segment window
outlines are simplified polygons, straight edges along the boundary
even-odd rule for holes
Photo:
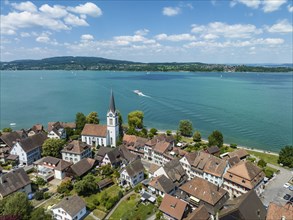
[[[113,125],[113,119],[111,117],[109,120],[109,124],[112,125]]]
[[[111,146],[113,143],[113,138],[111,136],[110,140]]]

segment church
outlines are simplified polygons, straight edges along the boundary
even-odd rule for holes
[[[81,134],[82,142],[84,142],[92,146],[108,146],[115,147],[119,137],[119,125],[118,114],[115,107],[115,104],[113,92],[111,90],[109,109],[107,113],[107,125],[93,124],[86,124],[83,129]]]

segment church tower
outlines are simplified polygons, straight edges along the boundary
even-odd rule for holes
[[[111,146],[112,147],[116,147],[116,143],[118,140],[119,132],[119,128],[118,115],[115,106],[115,104],[113,92],[111,89],[110,103],[109,108],[107,115],[107,134],[108,132],[107,139],[107,144]]]

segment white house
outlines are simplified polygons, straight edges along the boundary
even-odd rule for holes
[[[48,125],[48,138],[55,139],[66,139],[66,131],[65,129],[60,122],[49,122]]]
[[[91,145],[87,145],[87,144],[77,140],[73,140],[65,146],[61,152],[62,154],[62,158],[63,160],[75,163],[79,162],[80,160],[84,158],[88,158],[92,157]]]
[[[176,189],[176,185],[168,178],[164,175],[163,175],[156,177],[152,178],[150,182],[148,184],[148,188],[152,193],[163,197],[167,194],[173,195],[175,193]]]
[[[144,151],[144,158],[153,162],[159,165],[163,165],[173,159],[172,153],[173,146],[171,143],[164,141],[162,141],[154,143],[154,141],[150,140],[145,144]]]
[[[83,219],[86,213],[86,204],[83,199],[76,195],[72,196],[63,198],[62,201],[52,208],[53,216],[54,219],[61,220],[78,220]]]
[[[120,171],[120,184],[123,186],[129,186],[133,187],[139,183],[144,179],[144,169],[143,164],[142,164],[140,159],[138,159],[132,162]]]
[[[38,175],[47,181],[48,181],[54,178],[57,179],[61,180],[65,178],[66,176],[66,172],[70,167],[73,164],[70,162],[68,162],[61,159],[49,156],[43,158],[38,161],[34,162],[34,165],[37,166]]]
[[[28,137],[24,139],[18,140],[15,142],[9,154],[16,155],[19,157],[19,163],[25,165],[30,165],[35,161],[41,158],[41,148],[44,142],[47,138],[46,134],[44,133],[38,133],[38,134],[31,136]]]
[[[107,125],[87,124],[85,125],[83,130],[81,134],[82,138],[82,141],[90,145],[95,146],[107,146],[116,147],[116,144],[118,140],[119,133],[119,129],[118,112],[116,111],[114,97],[113,93],[111,90],[110,102],[109,111],[108,109],[107,116]]]

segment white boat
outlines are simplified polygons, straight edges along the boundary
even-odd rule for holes
[[[17,124],[15,123],[10,123],[10,126],[15,126]]]
[[[134,93],[140,96],[143,96],[143,93],[141,91],[137,90],[133,90]]]

